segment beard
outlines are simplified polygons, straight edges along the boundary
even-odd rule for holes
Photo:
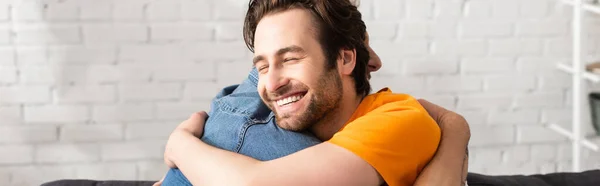
[[[311,91],[307,92],[302,99],[307,99],[308,102],[306,107],[302,112],[279,114],[273,107],[273,101],[265,102],[270,109],[274,112],[277,125],[283,129],[297,132],[306,130],[313,126],[338,108],[342,99],[342,90],[343,92],[341,77],[337,74],[335,69],[325,70],[324,71],[323,75],[321,75],[315,88],[310,89]],[[303,84],[295,84],[291,83],[280,89],[276,95],[283,95],[293,90],[308,90],[307,86]]]

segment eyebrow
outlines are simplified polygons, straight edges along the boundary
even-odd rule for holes
[[[276,53],[277,56],[284,55],[282,54],[289,53],[303,53],[305,52],[303,48],[300,47],[295,45],[292,45],[287,47],[279,49]],[[256,63],[262,60],[264,60],[265,57],[262,55],[260,55],[253,58],[253,65],[256,65]]]

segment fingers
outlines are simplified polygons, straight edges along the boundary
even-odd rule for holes
[[[201,112],[197,112],[192,114],[191,115],[188,120],[197,121],[204,121],[208,118],[208,114],[204,111],[199,111]]]
[[[419,102],[425,109],[434,120],[439,123],[441,121],[439,121],[441,116],[448,112],[448,110],[442,107],[432,103],[426,100],[422,99],[418,99]]]

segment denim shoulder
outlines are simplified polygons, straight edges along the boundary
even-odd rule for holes
[[[248,78],[238,85],[235,85],[224,88],[216,97],[211,104],[211,110],[209,113],[209,117],[205,125],[205,131],[202,140],[207,143],[216,147],[226,150],[237,152],[241,147],[246,130],[251,125],[257,123],[266,123],[272,115],[270,110],[262,101],[256,89],[256,81],[255,76],[251,73]]]

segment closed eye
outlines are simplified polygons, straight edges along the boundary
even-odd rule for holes
[[[298,60],[298,58],[285,58],[284,61],[285,62]]]
[[[258,66],[257,69],[259,73],[266,73],[264,72],[268,69],[268,65],[261,65],[263,66]]]

